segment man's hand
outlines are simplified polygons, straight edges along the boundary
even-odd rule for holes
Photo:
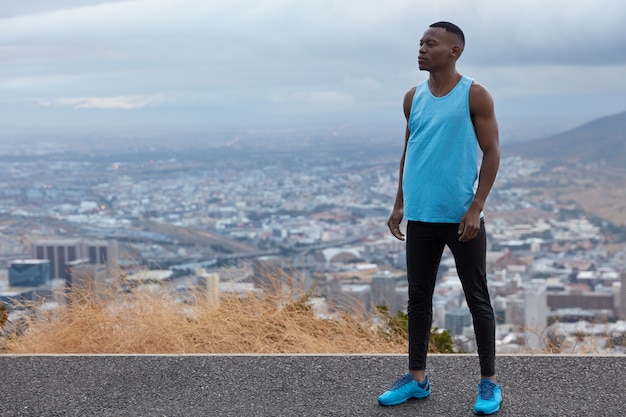
[[[393,236],[399,240],[404,241],[405,239],[403,234],[400,229],[400,224],[403,218],[403,208],[394,208],[390,217],[388,221],[388,226]]]
[[[465,242],[469,241],[475,238],[478,234],[480,227],[480,211],[470,207],[464,214],[461,219],[459,226],[458,233],[460,236],[458,241]]]

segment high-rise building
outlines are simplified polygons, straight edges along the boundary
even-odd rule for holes
[[[40,240],[31,243],[31,254],[34,259],[47,259],[50,263],[51,276],[53,279],[60,278],[69,282],[71,279],[71,275],[67,267],[69,262],[84,259],[88,260],[88,263],[94,265],[108,265],[113,266],[117,265],[118,255],[118,246],[115,240],[104,241],[76,239],[53,239],[49,240]]]
[[[471,314],[468,308],[457,308],[452,310],[445,313],[445,328],[448,329],[451,335],[459,335],[463,334],[463,328],[468,327],[472,325],[472,319]]]

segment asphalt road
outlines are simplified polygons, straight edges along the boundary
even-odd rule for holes
[[[92,417],[127,416],[135,417],[214,416],[377,416],[471,416],[478,383],[478,358],[473,355],[431,355],[428,364],[432,388],[432,396],[423,400],[413,400],[395,407],[380,407],[376,399],[406,368],[405,356],[342,355],[338,356],[233,356],[229,355],[35,356],[0,355],[0,417],[34,416],[43,417],[69,416]],[[538,356],[499,356],[497,360],[498,377],[503,389],[503,404],[498,417],[524,416],[626,416],[626,356]]]

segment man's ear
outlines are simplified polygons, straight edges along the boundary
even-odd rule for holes
[[[458,59],[460,56],[462,52],[462,50],[460,46],[458,45],[454,45],[451,50],[450,54],[452,58]]]

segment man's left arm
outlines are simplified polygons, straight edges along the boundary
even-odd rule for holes
[[[458,232],[460,241],[465,242],[477,237],[480,227],[480,214],[484,207],[487,198],[495,181],[500,161],[500,152],[498,128],[494,107],[494,103],[491,95],[486,88],[474,81],[470,89],[469,101],[471,117],[477,137],[479,146],[483,154],[480,170],[477,190],[473,202],[461,219]]]

